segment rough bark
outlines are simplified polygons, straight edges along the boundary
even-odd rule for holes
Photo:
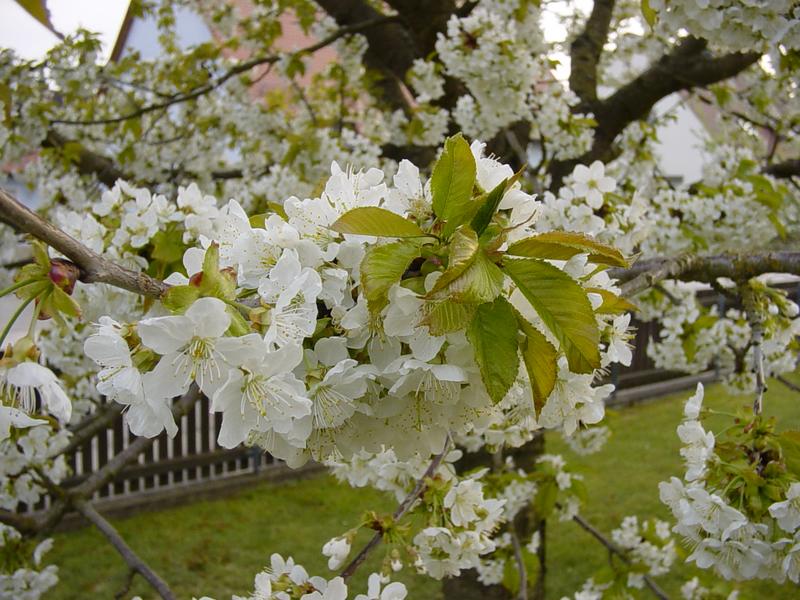
[[[686,255],[674,258],[656,258],[639,261],[628,269],[613,269],[608,272],[613,277],[623,281],[622,292],[623,296],[632,296],[666,279],[676,279],[709,283],[714,283],[719,278],[724,277],[739,281],[746,280],[765,273],[786,273],[800,275],[800,251],[779,251],[738,255],[727,254],[708,256]]]
[[[589,106],[597,100],[597,65],[607,39],[615,2],[614,0],[596,0],[593,5],[592,11],[585,25],[584,29],[572,42],[570,51],[571,69],[569,81],[570,89],[577,94],[580,99]]]
[[[549,171],[552,177],[552,188],[557,188],[562,180],[578,163],[587,164],[595,160],[609,161],[614,155],[613,144],[618,135],[632,122],[646,118],[653,106],[661,99],[675,92],[699,86],[704,86],[733,77],[755,63],[761,55],[753,52],[745,53],[738,52],[714,56],[707,52],[707,41],[693,37],[687,37],[669,53],[664,55],[641,74],[609,97],[601,101],[582,103],[578,110],[591,110],[597,122],[594,141],[590,150],[579,158],[551,163]]]
[[[168,289],[168,285],[143,273],[130,270],[110,261],[87,247],[21,204],[11,194],[0,188],[0,220],[19,231],[29,234],[57,250],[77,265],[81,269],[80,281],[87,283],[106,283],[145,296],[158,298]]]

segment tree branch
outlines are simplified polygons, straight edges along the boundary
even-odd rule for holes
[[[158,593],[165,600],[176,600],[176,597],[164,580],[137,555],[127,544],[116,529],[86,501],[80,500],[73,503],[77,511],[98,528],[105,536],[132,570],[138,572]]]
[[[115,456],[99,470],[93,473],[79,485],[68,489],[59,487],[60,495],[46,511],[40,514],[28,516],[0,509],[0,522],[8,524],[27,534],[37,534],[49,531],[55,526],[74,503],[90,497],[97,491],[112,480],[129,464],[136,460],[138,456],[152,445],[156,438],[138,437],[127,448]],[[173,416],[177,421],[188,412],[201,395],[197,387],[194,383],[188,391],[172,407]]]
[[[511,537],[517,569],[519,574],[519,589],[518,600],[528,600],[528,593],[527,570],[522,554],[520,541],[513,526],[511,532]]]
[[[636,78],[602,101],[581,104],[576,110],[582,111],[591,110],[597,123],[592,148],[579,158],[552,162],[549,169],[552,179],[551,189],[559,187],[562,180],[578,163],[587,164],[595,160],[609,161],[613,154],[613,144],[616,138],[630,123],[645,118],[658,101],[675,92],[699,86],[704,86],[733,77],[756,62],[762,56],[756,52],[743,53],[737,52],[714,57],[706,51],[708,41],[693,37],[687,37],[669,53],[664,55]]]
[[[777,178],[783,178],[800,177],[800,159],[796,158],[787,160],[767,166],[763,170],[763,172]]]
[[[621,558],[625,563],[630,563],[630,560],[626,553],[615,545],[612,541],[608,539],[598,530],[587,521],[580,515],[575,515],[572,520],[589,533],[606,548],[608,549],[610,553],[614,554]],[[662,600],[669,600],[667,595],[653,580],[649,575],[645,574],[644,579],[645,583],[655,596]]]
[[[365,66],[385,75],[378,83],[384,100],[392,107],[401,109],[408,114],[410,110],[408,99],[401,85],[406,73],[411,67],[414,60],[420,56],[416,48],[415,40],[408,29],[394,17],[391,21],[363,31],[369,45],[363,59]],[[347,27],[361,21],[371,21],[388,18],[364,0],[318,0],[317,4],[342,27]]]
[[[570,88],[584,103],[591,104],[597,100],[597,65],[607,38],[614,7],[616,0],[595,0],[591,13],[582,32],[572,42],[570,51],[571,67],[569,81]]]
[[[73,161],[79,173],[86,175],[91,174],[108,187],[112,187],[118,179],[128,179],[129,177],[117,167],[111,159],[88,150],[80,144],[66,137],[54,129],[50,129],[42,143],[43,148],[63,149],[68,144],[75,154]]]
[[[68,444],[61,452],[63,454],[70,454],[81,446],[90,439],[113,423],[122,413],[125,408],[125,405],[114,403],[104,405],[104,407],[79,424],[79,428],[74,432]]]
[[[425,480],[433,475],[448,451],[450,443],[449,435],[442,451],[442,452],[434,456],[430,464],[426,470],[416,483],[415,487],[404,499],[393,513],[393,522],[400,520],[410,509],[414,503],[423,493],[427,487]],[[347,579],[354,574],[358,567],[362,564],[369,554],[381,541],[384,533],[379,530],[362,549],[356,557],[344,568],[340,574],[341,578]]]
[[[126,290],[149,297],[158,298],[168,289],[168,285],[141,272],[136,272],[117,265],[87,247],[24,206],[5,190],[0,187],[0,220],[19,231],[29,234],[50,246],[75,263],[81,270],[80,282],[89,283],[107,283]]]
[[[100,469],[92,474],[82,483],[70,492],[79,497],[88,497],[114,479],[125,466],[133,461],[154,442],[156,438],[138,437],[125,449],[114,457]],[[189,390],[171,407],[173,416],[177,422],[200,399],[201,394],[196,384],[192,384]]]
[[[75,125],[92,125],[113,124],[122,122],[181,103],[196,99],[218,88],[234,77],[261,65],[276,63],[286,56],[298,56],[315,52],[329,45],[344,36],[388,23],[396,19],[396,17],[382,15],[375,10],[377,16],[358,22],[345,25],[318,42],[307,47],[288,54],[282,53],[258,57],[239,63],[208,83],[198,87],[188,92],[176,95],[164,101],[144,106],[126,114],[113,117],[89,120],[53,119],[50,124]]]
[[[758,308],[758,302],[754,290],[745,282],[739,287],[743,306],[751,332],[751,340],[750,345],[753,349],[753,370],[755,374],[755,389],[756,397],[753,404],[753,412],[756,417],[762,413],[763,401],[763,395],[766,390],[766,384],[763,357],[764,318]]]
[[[781,375],[774,377],[781,383],[789,389],[795,392],[800,393],[800,386],[789,380]]]
[[[711,283],[722,276],[736,280],[745,280],[766,273],[785,273],[800,275],[800,251],[778,251],[738,255],[728,254],[707,256],[687,255],[674,258],[656,258],[639,261],[628,269],[610,269],[608,275],[626,283],[621,286],[623,296],[630,297],[653,286],[662,280],[673,279]]]

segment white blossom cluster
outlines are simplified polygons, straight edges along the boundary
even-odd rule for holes
[[[647,352],[657,367],[697,374],[712,367],[719,369],[725,383],[733,392],[746,393],[755,388],[755,379],[751,367],[753,363],[752,328],[744,312],[730,307],[721,314],[718,305],[704,306],[697,300],[697,287],[679,282],[665,282],[662,286],[663,291],[653,290],[636,299],[641,309],[640,318],[645,321],[657,318],[661,326],[660,339],[649,341]],[[764,339],[761,345],[765,375],[769,377],[793,372],[796,365],[796,338],[800,331],[797,304],[788,298],[779,290],[770,290],[765,308]]]
[[[451,16],[445,33],[439,35],[436,45],[437,57],[441,62],[443,73],[463,82],[468,92],[458,98],[451,116],[462,131],[472,137],[490,139],[499,131],[517,121],[524,120],[531,124],[531,137],[540,139],[551,158],[562,159],[577,156],[588,150],[593,140],[591,115],[576,113],[571,109],[580,101],[570,90],[554,78],[539,24],[539,9],[514,1],[482,0],[466,17]],[[409,82],[417,93],[417,101],[424,104],[441,97],[443,90],[443,80],[434,62],[417,60],[409,74]],[[441,124],[446,124],[448,115],[442,108],[429,113],[440,115]]]
[[[501,470],[496,472],[484,468],[459,478],[451,461],[461,458],[461,451],[451,451],[444,459],[434,474],[435,482],[416,507],[423,510],[427,502],[434,502],[429,509],[439,520],[420,527],[409,544],[407,540],[388,554],[392,557],[387,568],[398,570],[403,566],[403,554],[411,556],[416,569],[438,579],[458,575],[463,569],[476,568],[482,583],[492,585],[502,580],[506,563],[517,565],[510,532],[501,529],[501,524],[512,522],[519,512],[528,507],[542,490],[555,499],[553,505],[560,519],[568,520],[576,515],[585,496],[581,475],[568,471],[563,457],[556,455],[539,456],[537,467],[529,472],[517,468],[511,457],[507,457]],[[371,456],[362,453],[334,466],[335,475],[357,487],[368,486],[393,492],[399,500],[403,499],[421,479],[427,466],[422,459],[400,460],[389,450]],[[354,529],[329,541],[323,549],[331,568],[339,568],[349,556]],[[539,543],[539,536],[536,532],[525,544],[525,551],[535,556]]]
[[[617,182],[607,174],[605,165],[598,160],[589,166],[577,165],[556,195],[548,191],[543,194],[541,216],[537,224],[538,230],[556,229],[581,232],[606,240],[614,239],[614,244],[626,253],[634,253],[651,232],[648,219],[644,219],[644,211],[651,209],[641,196],[635,194],[632,199],[621,202],[617,193]]]
[[[150,317],[130,326],[105,318],[86,344],[86,354],[101,366],[99,390],[106,396],[130,406],[125,415],[135,434],[154,435],[165,428],[172,435],[176,431],[169,409],[170,398],[186,392],[193,381],[212,399],[213,410],[224,413],[219,442],[228,448],[243,442],[257,444],[293,464],[300,464],[312,456],[322,459],[390,446],[398,455],[409,456],[423,448],[438,452],[448,431],[458,435],[503,412],[485,394],[466,337],[461,333],[432,337],[421,323],[423,302],[419,294],[398,284],[389,291],[389,304],[382,312],[383,339],[372,336],[365,298],[358,292],[359,266],[370,241],[364,236],[340,236],[329,228],[344,213],[356,207],[375,206],[423,220],[431,214],[429,189],[413,164],[403,161],[390,187],[379,170],[344,171],[335,164],[321,197],[285,200],[286,219],[270,215],[261,227],[253,225],[235,200],[220,208],[193,186],[180,190],[177,204],[187,229],[173,236],[187,245],[183,260],[186,275],[172,274],[166,282],[184,286],[199,273],[209,248],[218,248],[219,267],[236,273],[232,286],[261,300],[262,330],[233,338],[226,332],[237,323],[236,311],[217,298],[199,298],[183,315]],[[572,374],[562,359],[557,386],[542,411],[539,425],[574,432],[580,423],[596,423],[604,416],[602,398],[610,392],[610,386],[592,387],[593,375]],[[99,210],[148,211],[154,223],[167,224],[177,221],[144,191],[125,192],[140,199],[117,204],[123,186],[104,199]],[[517,187],[508,191],[499,208],[509,210],[515,236],[522,236],[534,226],[537,204]],[[625,344],[627,321],[597,313],[609,340],[602,363],[631,360]],[[478,184],[489,190],[511,173],[509,168],[483,156],[481,143],[471,146],[478,164]],[[581,255],[567,261],[553,261],[573,277],[580,278],[594,270]],[[542,322],[521,294],[513,292],[510,301],[535,324]],[[605,273],[596,273],[583,285],[618,292]],[[137,234],[145,244],[156,233],[148,229],[130,235],[114,234],[127,247]],[[319,318],[326,318],[329,334],[314,338]],[[522,370],[517,402],[524,405],[525,375]],[[435,276],[426,278],[427,290],[435,283]],[[355,360],[356,353],[369,359]]]
[[[349,596],[347,585],[342,577],[335,577],[329,580],[319,576],[310,576],[305,568],[294,561],[292,557],[284,558],[278,554],[272,554],[269,566],[255,576],[253,593],[248,596],[233,596],[231,600],[349,600],[404,600],[407,596],[406,586],[399,582],[390,582],[386,577],[374,572],[369,576],[367,593]],[[208,597],[204,597],[199,600],[213,600]]]
[[[681,536],[692,551],[686,560],[704,569],[711,569],[720,576],[728,580],[771,579],[781,583],[787,578],[796,583],[800,580],[800,483],[793,481],[781,495],[784,499],[772,502],[761,517],[750,517],[742,503],[744,492],[731,499],[724,490],[713,486],[710,472],[719,469],[720,458],[715,453],[714,433],[705,431],[700,421],[703,393],[702,384],[698,384],[697,392],[685,403],[684,421],[678,428],[678,434],[684,444],[681,453],[686,460],[687,470],[683,480],[674,477],[659,485],[661,501],[669,507],[677,521],[672,530]]]
[[[439,509],[433,513],[438,515],[438,520],[419,529],[403,550],[413,558],[413,565],[417,570],[437,579],[458,575],[462,569],[476,568],[480,563],[482,556],[495,551],[497,542],[493,535],[501,523],[509,517],[506,504],[510,501],[501,494],[496,498],[485,498],[482,477],[486,475],[486,469],[462,479],[456,477],[452,462],[461,457],[460,451],[450,451],[432,476],[436,478],[435,492]],[[353,457],[349,462],[336,464],[333,470],[335,475],[357,487],[368,485],[382,490],[393,491],[400,501],[412,490],[425,473],[428,461],[418,456],[408,460],[398,460],[393,451],[389,450],[370,456],[363,452]],[[350,552],[349,533],[329,541],[323,549],[323,554],[330,557],[329,567],[335,569],[342,565]],[[402,567],[402,561],[397,557],[390,565],[396,571]]]
[[[52,538],[45,539],[34,546],[24,539],[17,530],[4,524],[0,524],[0,555],[3,559],[3,564],[10,566],[0,574],[0,597],[19,600],[37,600],[41,597],[58,582],[58,567],[54,565],[43,566],[42,561],[43,557],[51,548],[53,544]]]
[[[529,36],[524,37],[518,32],[516,19],[479,5],[466,18],[452,16],[448,22],[446,35],[441,34],[436,44],[436,50],[448,74],[463,81],[471,95],[459,98],[454,116],[459,126],[468,136],[490,138],[499,130],[529,113],[529,99],[533,84],[544,76],[543,65],[537,61],[536,52],[541,49],[541,42]]]
[[[755,0],[650,0],[650,7],[659,12],[659,29],[668,35],[683,29],[696,36],[707,39],[716,46],[733,50],[770,50],[780,44],[788,48],[800,48],[800,7],[791,0],[774,0],[766,3]]]
[[[18,429],[18,435],[15,440],[9,439],[0,440],[0,450],[4,456],[0,464],[0,507],[7,510],[16,510],[21,502],[32,508],[47,492],[41,477],[46,477],[49,481],[57,484],[66,477],[68,470],[65,458],[61,452],[69,441],[69,432],[65,429],[54,431],[47,424],[36,425],[23,430],[19,425],[14,424]],[[41,423],[47,422],[36,420]]]
[[[369,486],[379,490],[393,493],[398,501],[402,500],[418,480],[422,477],[429,465],[430,461],[417,454],[400,461],[392,449],[384,449],[374,454],[363,450],[352,455],[349,460],[327,463],[332,473],[338,480],[345,481],[354,488]],[[455,477],[455,469],[453,464],[463,456],[461,450],[451,450],[444,456],[436,474],[445,482]]]
[[[738,600],[739,596],[738,589],[727,594],[719,595],[715,592],[703,586],[698,577],[694,577],[685,583],[680,589],[683,600],[710,600],[714,599],[725,600]]]
[[[588,455],[593,454],[601,450],[605,445],[611,435],[611,431],[609,427],[605,426],[593,426],[579,429],[571,436],[563,436],[564,441],[566,442],[572,451],[579,455]]]
[[[626,516],[619,527],[611,532],[611,539],[620,548],[625,551],[634,566],[628,574],[627,583],[628,587],[640,589],[644,587],[644,574],[655,577],[665,574],[669,571],[677,556],[675,544],[671,537],[669,524],[663,521],[655,520],[649,522],[639,523],[637,516]]]

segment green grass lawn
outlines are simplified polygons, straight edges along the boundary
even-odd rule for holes
[[[324,475],[291,483],[259,485],[232,496],[113,521],[130,545],[165,578],[180,598],[207,595],[220,599],[249,592],[254,574],[267,564],[270,553],[291,554],[313,574],[327,574],[326,561],[319,551],[325,541],[355,525],[365,510],[392,511],[395,499],[371,490],[353,490]],[[582,514],[606,534],[627,515],[668,518],[668,510],[658,502],[658,482],[683,473],[675,428],[682,418],[682,403],[691,391],[610,414],[609,419],[614,435],[602,451],[589,457],[576,457],[556,435],[548,439],[548,452],[563,453],[573,469],[584,474],[591,500]],[[123,586],[127,568],[98,531],[88,528],[56,535],[56,545],[47,558],[61,566],[61,581],[50,598],[111,598]],[[575,523],[548,523],[548,598],[558,599],[573,592],[608,559],[606,551]],[[765,414],[779,417],[780,428],[800,428],[800,395],[773,381],[765,397]],[[800,597],[798,586],[758,582],[742,586],[741,598],[791,599]],[[408,584],[410,600],[434,600],[441,597],[437,583],[407,572],[399,578]],[[745,397],[728,395],[720,385],[707,387],[706,406],[729,411],[749,401]],[[679,598],[678,587],[698,571],[683,565],[659,581],[672,598]],[[380,564],[382,554],[377,550],[354,578],[351,589],[364,592],[366,575]],[[145,598],[153,597],[150,590],[138,577],[131,591]],[[365,533],[355,544],[356,549],[367,537]]]

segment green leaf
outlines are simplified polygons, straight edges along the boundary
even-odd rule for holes
[[[497,265],[491,261],[483,250],[479,250],[470,266],[448,286],[447,291],[451,298],[457,302],[472,303],[478,304],[492,301],[501,294],[504,278],[503,273]]]
[[[789,471],[793,473],[800,473],[800,431],[796,430],[788,430],[780,433],[778,436],[782,451],[784,460]]]
[[[478,235],[482,234],[488,226],[498,207],[508,187],[508,179],[504,179],[492,190],[486,195],[485,199],[473,218],[470,224]]]
[[[173,313],[181,314],[187,310],[191,304],[200,297],[200,291],[198,287],[190,285],[170,286],[160,299],[163,306]]]
[[[600,366],[600,358],[598,346],[600,338],[595,316],[585,290],[567,274],[550,264],[538,259],[506,259],[503,263],[503,270],[508,274],[548,328],[559,341],[566,355],[571,371],[578,373],[589,373]]]
[[[0,100],[3,104],[3,123],[8,127],[10,127],[12,122],[12,98],[11,89],[7,84],[0,82]]]
[[[557,365],[558,353],[556,349],[547,339],[544,335],[518,313],[516,313],[519,327],[525,334],[525,338],[521,345],[522,355],[530,380],[536,417],[538,418],[545,403],[556,383],[558,367]]]
[[[206,250],[202,270],[202,275],[198,287],[200,291],[200,296],[209,297],[216,297],[226,300],[233,300],[236,295],[236,291],[237,279],[235,273],[228,269],[220,270],[219,265],[219,249],[218,244],[212,243]]]
[[[517,182],[524,172],[525,166],[511,177],[505,179],[487,194],[483,203],[474,215],[470,224],[473,230],[475,230],[479,236],[486,230],[506,192],[510,189],[513,184]]]
[[[231,321],[228,332],[231,336],[236,337],[243,336],[252,331],[250,325],[239,310],[233,306],[229,305],[227,307],[227,313],[231,316]]]
[[[398,241],[382,245],[371,247],[367,252],[360,265],[361,286],[362,292],[366,298],[370,312],[377,315],[388,303],[388,292],[392,285],[398,282],[413,260],[420,256],[420,246],[414,243],[405,241]]]
[[[519,256],[557,260],[567,260],[580,253],[588,253],[590,262],[626,268],[630,265],[618,249],[599,242],[586,234],[574,232],[554,231],[532,236],[511,244],[507,250],[507,254]]]
[[[43,269],[43,273],[47,273],[51,267],[51,263],[47,248],[45,245],[37,240],[31,241],[31,247],[33,254],[34,263]]]
[[[639,310],[637,306],[626,299],[616,295],[609,291],[601,288],[585,288],[586,292],[598,294],[602,297],[602,305],[595,311],[599,314],[623,314],[627,312],[635,312]]]
[[[641,0],[641,11],[644,18],[647,23],[651,28],[654,26],[657,19],[657,14],[655,10],[650,6],[649,0]]]
[[[448,228],[451,232],[467,219],[476,177],[476,164],[468,143],[460,133],[446,140],[442,155],[434,166],[431,181],[432,201],[434,213],[439,219],[448,223]]]
[[[430,331],[431,335],[438,336],[465,329],[471,321],[477,309],[477,305],[468,303],[458,303],[447,298],[446,300],[437,302],[430,302],[424,305],[425,316],[422,320],[422,324],[427,325]]]
[[[58,312],[71,317],[78,318],[81,316],[81,312],[80,307],[73,297],[69,295],[63,290],[54,284],[50,297],[51,306]]]
[[[151,254],[152,258],[167,265],[174,263],[181,263],[185,251],[187,247],[183,242],[182,237],[183,233],[177,229],[173,228],[159,231],[152,238],[153,249]]]
[[[449,246],[448,267],[437,281],[428,294],[432,296],[445,288],[456,279],[462,275],[467,268],[473,264],[480,248],[476,232],[468,227],[461,227],[453,236]]]
[[[473,348],[475,359],[480,371],[482,380],[490,397],[496,404],[502,400],[515,380],[519,369],[519,361],[517,335],[518,327],[514,310],[510,303],[501,296],[490,303],[486,303],[479,306],[467,330],[466,335]]]
[[[339,218],[330,228],[342,234],[351,234],[401,238],[414,237],[423,237],[427,235],[416,223],[388,210],[377,207],[361,207],[350,210]]]

